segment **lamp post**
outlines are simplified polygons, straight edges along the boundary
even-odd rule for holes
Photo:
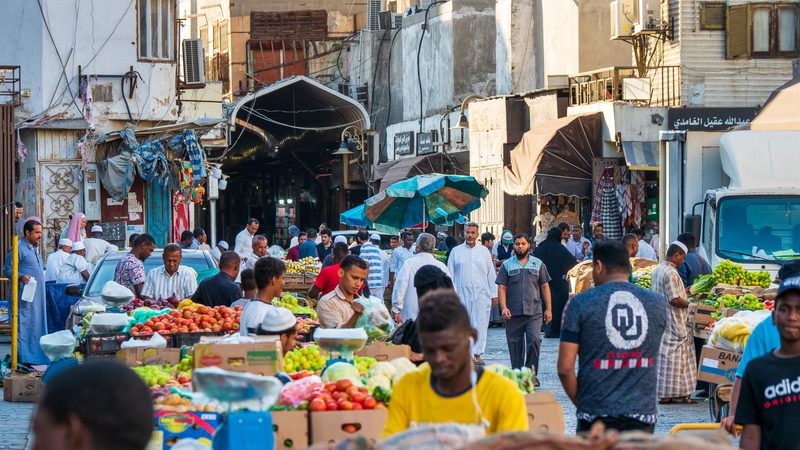
[[[469,123],[467,118],[465,112],[468,107],[468,103],[473,100],[484,99],[486,97],[477,94],[473,94],[468,96],[462,101],[460,111],[460,116],[459,120],[457,124],[454,128],[463,129],[469,129]]]

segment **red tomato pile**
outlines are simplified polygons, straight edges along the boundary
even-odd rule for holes
[[[180,310],[173,310],[164,315],[154,317],[144,323],[135,325],[131,329],[130,334],[134,336],[141,335],[150,335],[156,333],[164,335],[192,332],[215,332],[234,333],[240,330],[240,317],[242,308],[238,306],[234,307],[219,306],[212,308],[201,306],[196,309],[188,308]]]
[[[308,409],[313,412],[325,411],[373,409],[383,407],[383,404],[378,402],[375,398],[369,395],[367,388],[355,386],[349,379],[344,379],[336,382],[332,382],[325,385],[324,390],[315,392],[311,395]]]

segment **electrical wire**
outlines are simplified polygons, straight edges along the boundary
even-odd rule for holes
[[[392,102],[392,93],[391,78],[392,70],[391,66],[392,62],[392,52],[395,40],[403,28],[398,28],[395,32],[390,44],[388,55],[388,60],[387,80],[388,102],[386,120],[386,124],[388,125],[390,118]],[[384,130],[384,134],[379,152],[382,156],[384,150],[388,147],[388,133]],[[386,156],[388,160],[388,155],[386,155]]]
[[[426,7],[424,21],[422,26],[422,30],[418,46],[416,62],[417,64],[417,69],[419,92],[419,109],[420,113],[419,120],[419,132],[423,133],[423,94],[422,90],[421,67],[420,61],[422,44],[426,33],[428,22],[428,15],[431,7],[438,4],[445,3],[447,0],[439,0],[431,3]]]
[[[41,0],[37,0],[37,2],[42,19],[49,37],[59,61],[60,65],[61,65],[63,77],[67,83],[68,88],[70,83],[69,78],[66,72],[66,64],[61,56],[60,52],[54,38],[42,6]],[[75,100],[77,93],[74,96],[70,87],[70,95],[72,95],[72,102],[81,116],[85,119],[83,112]],[[59,80],[57,85],[60,84],[61,76],[59,76]],[[48,109],[52,106],[51,104]]]

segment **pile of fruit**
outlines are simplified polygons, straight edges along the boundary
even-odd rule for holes
[[[535,389],[535,377],[532,370],[528,367],[524,367],[519,369],[512,369],[502,364],[493,364],[486,366],[486,370],[499,374],[515,383],[523,394],[533,393]]]
[[[730,294],[722,294],[717,300],[719,305],[723,307],[741,310],[749,310],[753,311],[766,309],[765,303],[762,303],[760,299],[753,294],[748,294],[737,296]]]
[[[370,357],[355,356],[354,359],[355,366],[358,371],[362,376],[366,376],[370,371],[377,363],[377,359]]]
[[[636,285],[647,289],[651,289],[652,285],[651,280],[651,273],[647,273],[642,275],[636,280]]]
[[[741,286],[759,286],[763,288],[769,287],[772,281],[772,277],[770,276],[769,272],[765,271],[746,271],[742,277],[741,282]]]
[[[144,322],[132,326],[130,332],[131,336],[148,335],[156,333],[164,335],[193,332],[223,332],[228,334],[238,332],[242,307],[233,307],[219,306],[211,308],[200,304],[197,308],[189,307],[173,310],[166,314],[150,318]]]
[[[305,274],[314,276],[318,275],[321,266],[319,261],[313,257],[307,257],[297,261],[288,260],[284,261],[286,265],[286,275],[300,275]]]
[[[732,285],[751,286],[758,286],[764,288],[769,287],[772,281],[770,274],[766,271],[745,271],[741,265],[724,259],[718,266],[714,268],[713,273],[716,283],[720,283]]]
[[[218,410],[217,406],[210,404],[195,404],[188,398],[176,393],[167,393],[163,395],[154,396],[154,409],[159,410],[164,410],[180,412],[196,411],[203,412],[217,412]]]
[[[350,379],[344,379],[334,382],[330,382],[325,385],[323,390],[319,390],[311,394],[308,409],[313,412],[345,410],[366,410],[384,407],[376,398],[370,395],[367,388],[356,386]],[[352,433],[357,431],[354,425],[348,425],[353,427]]]
[[[177,367],[173,368],[168,365],[165,366],[151,365],[132,367],[132,370],[138,374],[151,389],[158,389],[164,386],[187,387],[191,386],[191,371],[178,370]]]
[[[298,299],[290,293],[284,293],[280,299],[273,300],[273,305],[275,306],[287,308],[295,315],[308,315],[312,319],[317,319],[316,311],[312,308],[298,305]]]
[[[149,299],[142,299],[136,298],[131,302],[119,308],[124,312],[129,312],[139,308],[147,308],[155,310],[160,310],[170,308],[176,308],[179,306],[180,300],[175,297],[171,297],[167,299],[159,299],[155,300]]]
[[[315,372],[319,372],[326,366],[327,360],[320,352],[320,348],[316,345],[310,345],[286,353],[284,357],[284,368],[287,373],[297,372],[305,370]]]
[[[709,342],[712,346],[724,348],[733,351],[743,351],[751,333],[752,329],[741,323],[736,321],[720,320],[715,326],[709,338]],[[723,342],[720,338],[724,338],[728,342]]]

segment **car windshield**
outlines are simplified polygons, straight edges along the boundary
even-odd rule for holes
[[[113,280],[115,268],[120,259],[118,258],[106,258],[99,267],[96,267],[85,294],[88,297],[99,297],[103,288],[108,281]],[[181,265],[191,267],[197,272],[213,267],[203,253],[188,255],[184,255]],[[144,262],[145,273],[149,272],[150,270],[163,264],[163,261],[160,253],[153,255]]]
[[[765,196],[761,197],[748,196],[722,198],[718,205],[719,209],[718,256],[740,262],[762,259],[792,259],[800,257],[800,197],[776,196]]]

